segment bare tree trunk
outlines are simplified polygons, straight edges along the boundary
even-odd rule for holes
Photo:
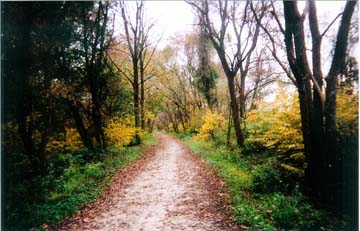
[[[322,95],[323,78],[321,60],[321,46],[322,38],[318,26],[317,16],[315,2],[313,1],[308,1],[309,13],[309,22],[312,38],[312,66],[314,79],[313,80],[313,90],[312,88],[313,97],[312,105],[311,131],[311,154],[308,158],[311,166],[308,171],[306,178],[307,178],[306,182],[312,182],[310,186],[313,190],[315,195],[320,198],[323,194],[328,177],[325,173],[326,166],[324,144],[324,124],[323,117],[324,103]]]
[[[299,95],[303,139],[306,165],[305,172],[305,183],[311,194],[319,192],[319,188],[318,175],[319,171],[313,151],[312,142],[312,97],[310,79],[312,74],[309,67],[306,55],[305,40],[304,35],[303,20],[297,8],[297,2],[292,1],[290,2],[284,1],[284,8],[286,28],[285,37],[287,56],[290,67],[295,76]]]
[[[239,107],[236,99],[234,83],[234,77],[228,77],[228,85],[230,97],[230,104],[233,120],[236,137],[236,139],[238,146],[243,147],[243,143],[244,141],[242,131],[240,125]]]
[[[227,143],[228,147],[230,145],[231,131],[232,125],[231,123],[232,119],[231,121],[232,117],[232,111],[230,105],[229,106],[229,110],[228,121],[227,136]]]
[[[134,81],[133,88],[134,113],[135,123],[135,128],[140,128],[141,124],[140,118],[140,114],[139,95],[139,74],[137,60],[136,60],[134,61],[133,62],[133,83]],[[140,143],[140,138],[136,130],[135,138],[136,144]]]
[[[81,139],[85,147],[90,148],[88,149],[93,149],[93,144],[90,136],[84,124],[81,116],[79,111],[79,107],[78,105],[74,105],[72,101],[67,100],[67,103],[73,115],[73,119],[74,118],[77,130],[79,133]]]
[[[355,8],[357,1],[348,1],[345,7],[337,36],[333,61],[326,79],[327,84],[326,91],[325,118],[325,135],[327,147],[326,151],[327,155],[327,169],[326,173],[329,180],[328,183],[328,190],[334,194],[330,195],[329,202],[337,208],[341,207],[341,202],[338,198],[342,197],[342,191],[340,186],[342,181],[341,177],[342,167],[342,158],[339,152],[337,137],[336,118],[336,98],[337,76],[340,72],[345,60],[348,37],[351,23],[351,18]]]
[[[140,63],[140,111],[141,125],[141,129],[144,130],[145,130],[145,98],[144,81],[144,64],[141,58]]]
[[[35,158],[35,151],[34,142],[32,137],[33,133],[33,128],[32,109],[33,105],[32,98],[32,91],[30,83],[31,75],[32,55],[32,51],[31,28],[33,22],[32,11],[32,4],[22,3],[22,15],[20,23],[24,26],[24,31],[22,31],[21,39],[20,48],[24,53],[19,60],[19,65],[15,76],[17,79],[16,83],[18,87],[19,94],[18,103],[16,106],[16,120],[18,124],[18,132],[20,136],[23,143],[24,152],[28,157],[34,169],[35,169],[36,165]]]
[[[245,95],[245,82],[246,74],[241,74],[240,80],[239,97],[240,113],[240,117],[241,119],[245,119],[246,103],[245,105],[246,100]]]

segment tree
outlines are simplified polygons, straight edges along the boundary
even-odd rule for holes
[[[145,81],[151,77],[145,78],[145,71],[149,64],[156,47],[152,49],[148,49],[150,45],[149,41],[149,37],[153,24],[146,24],[144,1],[140,0],[136,2],[136,9],[134,22],[132,21],[125,3],[124,1],[120,1],[121,16],[123,21],[126,41],[129,56],[132,61],[132,79],[128,78],[133,87],[135,127],[145,129]],[[137,137],[137,142],[140,142],[139,138]]]
[[[5,68],[3,75],[6,99],[4,103],[4,123],[14,123],[14,127],[5,130],[10,133],[16,127],[22,142],[6,149],[25,153],[30,160],[32,174],[26,174],[32,176],[40,171],[43,175],[46,170],[46,152],[45,148],[51,137],[63,129],[63,122],[67,109],[57,97],[51,86],[56,81],[69,74],[71,69],[64,68],[64,64],[68,62],[71,56],[67,52],[76,37],[76,28],[75,24],[80,22],[79,13],[83,10],[90,10],[91,3],[27,3],[9,3],[2,6],[4,21],[4,47],[3,52],[4,60],[3,64]],[[8,20],[10,18],[15,20]]]
[[[216,70],[212,66],[210,62],[211,48],[210,50],[211,43],[206,35],[206,28],[204,27],[203,18],[199,16],[199,25],[198,40],[197,44],[198,48],[197,50],[198,54],[198,66],[197,70],[198,82],[197,86],[202,93],[205,97],[207,104],[210,108],[217,104],[216,91],[215,93],[216,87],[216,80],[218,77]]]
[[[104,126],[106,111],[104,110],[109,91],[109,87],[108,83],[111,73],[108,67],[106,54],[112,39],[112,32],[107,29],[109,21],[110,20],[108,15],[110,4],[100,2],[91,9],[81,8],[80,17],[80,22],[77,28],[76,40],[71,44],[73,49],[68,49],[70,52],[64,52],[63,63],[63,71],[68,70],[64,76],[60,78],[62,81],[55,84],[57,86],[59,94],[64,100],[68,106],[73,117],[76,127],[85,146],[90,149],[97,147],[104,149],[106,146],[106,138],[104,132]]]
[[[300,109],[302,126],[302,133],[305,150],[305,157],[307,166],[305,170],[305,182],[310,194],[332,206],[336,206],[336,191],[342,191],[335,186],[339,183],[339,177],[341,162],[341,158],[337,147],[336,114],[336,93],[337,77],[345,60],[349,31],[351,24],[351,18],[356,5],[356,1],[348,1],[343,10],[340,24],[337,35],[334,54],[332,58],[330,69],[325,79],[322,71],[323,65],[321,58],[322,51],[321,47],[323,37],[334,22],[340,16],[339,14],[321,34],[319,27],[315,1],[308,1],[304,13],[300,14],[296,1],[284,1],[283,4],[284,9],[285,29],[281,23],[273,7],[271,13],[285,39],[286,56],[292,73],[294,77],[299,96]],[[306,45],[304,22],[308,12],[309,25],[311,36],[312,48],[311,52],[312,58],[312,65],[309,64],[308,53]],[[262,24],[262,28],[268,35],[273,44],[275,36]],[[322,84],[326,79],[326,85]]]
[[[213,45],[218,55],[227,78],[230,98],[230,105],[236,136],[238,146],[243,146],[244,139],[242,130],[240,125],[242,121],[239,119],[244,117],[245,105],[245,80],[248,73],[252,54],[256,46],[260,28],[260,25],[250,18],[249,10],[249,1],[244,3],[244,7],[241,13],[238,12],[239,2],[222,1],[214,2],[205,0],[200,2],[192,2],[188,1],[196,10],[200,17],[207,36]],[[219,28],[215,28],[215,24],[210,15],[211,10],[218,11],[218,15],[220,18],[220,23]],[[240,70],[240,76],[239,97],[240,105],[238,104],[236,94],[235,84],[236,76]],[[235,35],[235,44],[233,47],[230,45],[233,34]],[[233,26],[232,35],[229,28],[229,27]],[[265,13],[261,13],[260,21],[264,14]],[[231,48],[233,48],[234,52],[230,52]],[[263,12],[265,10],[259,9]],[[246,36],[243,34],[247,32]],[[241,17],[238,16],[242,13]],[[249,31],[255,31],[252,33]]]

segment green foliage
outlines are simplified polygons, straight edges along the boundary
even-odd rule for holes
[[[199,90],[205,97],[209,106],[211,106],[218,102],[217,101],[217,96],[215,91],[216,85],[216,80],[219,79],[219,75],[216,70],[216,69],[211,66],[210,64],[202,63],[201,65],[196,72],[195,78],[196,86]]]
[[[260,165],[255,165],[252,170],[251,173],[253,181],[252,182],[252,189],[257,192],[266,193],[277,191],[284,191],[284,186],[281,175],[275,163],[271,161],[270,161]]]

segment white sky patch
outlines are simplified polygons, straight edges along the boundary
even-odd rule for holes
[[[193,31],[194,14],[191,6],[186,3],[182,1],[150,1],[146,3],[147,11],[149,18],[153,18],[156,22],[155,26],[158,33],[162,34],[162,40],[159,44],[160,48],[166,46],[167,44],[172,45],[172,39],[177,33],[182,34]]]

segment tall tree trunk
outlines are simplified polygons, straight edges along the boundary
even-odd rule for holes
[[[244,140],[240,124],[239,109],[239,107],[236,99],[234,81],[234,76],[229,76],[228,79],[228,85],[230,97],[230,104],[232,115],[234,126],[236,137],[237,144],[239,147],[243,147],[243,144]]]
[[[74,103],[68,100],[66,101],[72,113],[73,117],[74,118],[77,130],[84,145],[86,147],[89,149],[93,149],[94,148],[92,140],[84,124],[81,116],[79,110],[78,106],[73,104]]]
[[[134,76],[133,93],[134,109],[135,127],[138,128],[139,128],[141,124],[140,121],[140,117],[139,98],[139,73],[138,68],[137,61],[134,61],[133,64]]]
[[[145,130],[145,98],[144,81],[144,64],[142,59],[140,59],[140,107],[141,125],[141,129],[144,130]]]
[[[34,143],[32,138],[33,128],[32,109],[33,105],[32,98],[31,78],[32,52],[32,48],[31,31],[33,19],[32,16],[32,3],[28,3],[24,2],[22,5],[21,12],[18,14],[22,14],[21,21],[18,25],[23,25],[24,30],[22,32],[22,36],[19,50],[23,53],[20,57],[19,62],[18,70],[15,72],[17,80],[19,95],[16,111],[16,118],[18,125],[18,131],[23,143],[24,151],[28,157],[32,164],[35,170],[36,165],[35,160],[35,150]]]
[[[340,72],[345,60],[348,36],[351,23],[351,18],[355,8],[357,1],[348,1],[343,12],[343,14],[337,37],[333,60],[326,80],[327,84],[326,93],[325,116],[325,134],[327,147],[326,152],[328,157],[326,162],[328,171],[326,172],[329,178],[329,190],[333,192],[337,192],[340,194],[339,186],[341,182],[341,175],[342,159],[339,152],[339,148],[337,146],[336,113],[336,98],[337,76]],[[330,203],[333,202],[335,207],[339,207],[339,203],[337,200],[343,195],[330,195]]]
[[[140,115],[139,95],[139,73],[137,61],[133,61],[134,74],[133,90],[134,111],[135,125],[136,130],[135,139],[135,143],[138,144],[140,143],[140,137],[138,133],[138,128],[142,127],[141,126]]]
[[[326,174],[326,161],[324,146],[324,123],[323,119],[324,101],[322,89],[323,85],[323,77],[321,61],[321,47],[322,37],[321,37],[318,25],[316,7],[314,1],[308,1],[309,9],[309,23],[312,39],[312,66],[314,79],[313,80],[313,87],[312,92],[313,92],[311,134],[311,141],[312,153],[310,157],[309,157],[312,169],[311,173],[308,173],[308,178],[312,178],[312,183],[311,187],[316,191],[318,198],[325,194],[324,189],[326,190],[324,186],[329,178]]]
[[[228,121],[227,136],[227,143],[228,147],[230,145],[231,131],[232,125],[231,123],[232,119],[231,121],[232,117],[232,111],[230,105],[229,106],[229,110]]]
[[[284,10],[286,27],[285,34],[285,41],[288,61],[296,80],[299,94],[303,136],[307,168],[305,170],[305,182],[312,195],[324,202],[329,206],[336,207],[336,203],[337,199],[341,198],[339,184],[341,176],[341,165],[337,147],[336,118],[336,92],[337,76],[344,62],[351,17],[357,1],[348,1],[344,10],[336,42],[335,52],[329,73],[326,79],[327,83],[326,90],[326,97],[324,100],[322,90],[322,84],[323,76],[321,70],[321,36],[319,32],[315,6],[314,2],[309,1],[309,19],[311,34],[313,45],[312,50],[313,68],[313,72],[310,71],[306,55],[303,23],[306,15],[300,15],[297,6],[297,2],[291,1],[284,1]],[[310,84],[310,79],[313,80],[313,91],[311,91]],[[325,115],[325,131],[324,128],[324,113]],[[326,98],[325,110],[324,104]]]
[[[312,75],[309,66],[306,55],[305,41],[303,23],[304,18],[300,14],[298,10],[296,1],[283,1],[286,28],[285,33],[285,40],[288,62],[296,80],[299,95],[302,129],[302,133],[304,146],[305,160],[305,183],[308,192],[311,196],[319,192],[319,185],[318,178],[319,170],[317,167],[317,159],[313,156],[317,154],[313,152],[312,140],[312,96],[310,80]]]
[[[246,107],[245,103],[246,99],[245,98],[245,80],[246,74],[241,73],[240,81],[239,96],[240,113],[240,117],[242,120],[245,119],[245,109],[246,111],[245,105]]]

